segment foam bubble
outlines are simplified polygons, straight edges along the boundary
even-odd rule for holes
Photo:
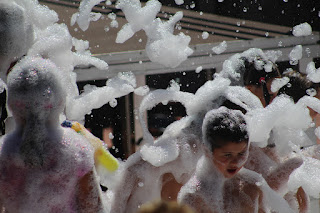
[[[312,27],[306,22],[301,24],[300,24],[293,27],[293,29],[292,34],[297,37],[306,36],[311,35],[312,33]]]
[[[217,54],[220,54],[226,51],[227,47],[227,45],[226,41],[224,41],[219,44],[219,45],[212,48],[212,51]]]
[[[302,58],[302,45],[296,45],[291,51],[289,55],[290,63],[292,65],[296,65],[298,64],[300,59]]]

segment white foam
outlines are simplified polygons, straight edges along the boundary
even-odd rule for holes
[[[208,39],[209,35],[209,33],[205,31],[201,33],[203,34],[201,35],[202,37],[202,39]]]
[[[248,125],[250,136],[250,140],[253,142],[259,142],[259,146],[263,147],[267,145],[267,141],[269,137],[270,133],[273,128],[281,128],[306,129],[310,126],[311,120],[308,109],[304,106],[299,103],[295,104],[293,102],[289,97],[281,96],[277,96],[272,102],[272,103],[265,108],[261,109],[254,110],[249,112],[248,117]],[[279,144],[284,141],[278,141]]]
[[[309,80],[315,83],[319,83],[320,81],[320,68],[316,69],[315,64],[314,62],[309,62],[306,69],[306,72],[308,80]]]
[[[179,154],[179,149],[176,140],[171,140],[170,142],[162,143],[158,143],[155,145],[146,145],[141,148],[140,151],[142,158],[143,159],[149,162],[154,166],[158,167],[177,158]]]
[[[149,131],[148,130],[147,125],[145,122],[145,113],[146,111],[151,109],[160,103],[167,103],[170,101],[179,102],[186,106],[188,106],[192,101],[194,97],[195,96],[191,93],[183,92],[171,90],[155,90],[146,95],[142,101],[139,108],[139,118],[141,123],[142,129],[143,127],[144,139],[149,143],[153,143],[153,138]]]
[[[282,51],[278,50],[267,50],[269,51],[265,51],[265,53],[266,57],[274,63],[276,63],[277,59],[282,56]]]
[[[251,63],[254,62],[255,68],[259,70],[265,70],[263,71],[268,72],[272,71],[272,61],[277,59],[279,57],[280,53],[281,52],[267,52],[267,54],[264,53],[261,49],[257,48],[251,48],[243,52],[235,54],[223,62],[223,67],[221,71],[217,75],[225,78],[229,78],[231,81],[231,85],[244,86],[243,78],[241,77],[244,73],[243,74],[244,70],[239,68],[244,66],[243,61],[241,58],[246,58],[247,61]],[[264,61],[268,61],[265,64]]]
[[[300,45],[296,45],[291,51],[289,54],[290,64],[292,65],[296,65],[300,62],[299,61],[302,57],[302,46]]]
[[[303,165],[297,169],[292,173],[288,182],[288,187],[291,191],[295,191],[298,187],[302,186],[303,188],[309,196],[311,196],[315,198],[319,198],[320,182],[318,176],[318,175],[320,171],[320,160],[309,157],[305,157]]]
[[[312,27],[306,22],[301,24],[300,24],[293,27],[293,29],[292,34],[297,37],[306,36],[308,36],[312,34]]]
[[[146,51],[151,61],[162,64],[162,65],[173,68],[178,66],[190,56],[194,51],[188,46],[190,42],[191,38],[183,33],[181,32],[177,35],[173,34],[174,27],[177,22],[182,19],[183,13],[178,11],[175,15],[170,18],[167,22],[163,22],[159,19],[155,19],[152,24],[145,28],[148,39],[146,46]]]
[[[81,29],[85,32],[88,28],[91,20],[92,21],[97,21],[101,16],[101,14],[99,13],[91,13],[92,8],[96,5],[103,1],[104,0],[89,0],[85,1],[81,1],[79,9],[79,12],[74,14],[72,17],[71,22],[71,26],[73,26],[76,22],[80,28]]]
[[[86,114],[90,114],[92,109],[101,108],[104,104],[109,103],[114,107],[117,102],[114,102],[115,98],[121,97],[130,93],[134,91],[135,83],[135,77],[131,74],[128,75],[128,80],[125,74],[124,77],[120,72],[118,77],[108,80],[106,86],[100,87],[86,87],[84,92],[78,97],[72,100],[66,100],[71,101],[75,106],[71,108],[67,108],[67,112],[68,118],[72,118],[74,120],[82,120]]]
[[[203,67],[202,66],[198,66],[195,71],[196,73],[200,73],[203,69]]]
[[[177,5],[181,5],[184,4],[184,0],[175,0],[175,2]]]
[[[212,51],[217,54],[220,54],[226,51],[227,47],[227,45],[226,41],[224,41],[219,44],[219,45],[212,48]]]
[[[289,83],[290,79],[288,77],[284,77],[282,78],[278,78],[273,80],[271,86],[271,90],[273,93],[277,92],[277,91],[288,83]]]
[[[129,39],[130,38],[137,32],[143,29],[151,24],[156,17],[157,13],[159,12],[161,7],[161,3],[156,0],[149,0],[143,8],[139,0],[120,0],[119,2],[118,0],[116,7],[124,12],[126,18],[128,22],[128,23],[124,25],[120,31],[118,33],[116,40],[117,43],[122,43]]]
[[[145,86],[141,86],[141,87],[135,89],[134,92],[136,95],[143,96],[147,95],[149,93],[150,89],[146,84]]]

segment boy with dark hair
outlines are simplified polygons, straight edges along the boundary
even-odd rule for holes
[[[198,163],[195,174],[181,190],[178,198],[180,202],[188,204],[198,212],[266,212],[270,211],[281,212],[292,212],[288,204],[282,197],[272,190],[261,176],[256,172],[243,168],[249,153],[249,142],[245,119],[240,111],[228,109],[222,106],[221,108],[209,111],[206,115],[202,127],[203,137],[203,141],[205,145],[205,154]]]

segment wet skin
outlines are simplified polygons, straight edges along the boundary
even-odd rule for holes
[[[233,142],[228,142],[223,146],[219,148],[215,148],[213,151],[213,161],[215,165],[219,170],[226,178],[230,178],[237,174],[241,168],[242,168],[246,161],[248,157],[248,145],[247,141],[237,143]]]

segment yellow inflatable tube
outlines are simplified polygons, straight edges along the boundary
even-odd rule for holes
[[[106,169],[111,172],[113,172],[117,170],[119,166],[119,162],[118,161],[114,156],[109,153],[109,151],[104,148],[103,143],[100,139],[96,137],[84,127],[84,126],[77,122],[65,121],[64,121],[62,125],[62,126],[67,127],[69,127],[73,129],[77,132],[81,134],[87,139],[89,140],[95,151],[94,154],[94,158],[96,166],[101,165]]]

